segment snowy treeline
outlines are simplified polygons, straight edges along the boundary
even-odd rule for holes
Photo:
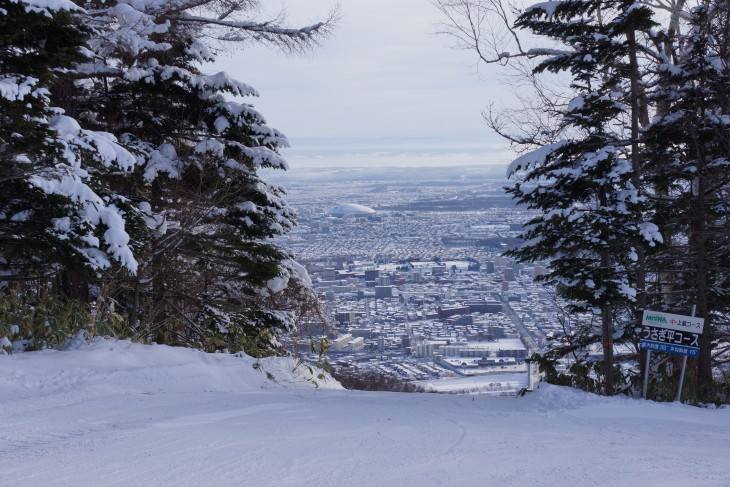
[[[268,126],[263,116],[243,99],[258,95],[254,89],[222,72],[210,74],[204,70],[218,52],[234,43],[265,43],[287,50],[305,49],[327,33],[332,19],[296,30],[282,25],[280,19],[256,20],[259,2],[222,0],[78,0],[0,0],[0,257],[0,345],[39,348],[54,345],[82,329],[90,333],[110,333],[166,343],[263,354],[276,349],[276,332],[292,326],[299,310],[312,300],[307,272],[271,241],[295,225],[295,215],[284,200],[284,190],[259,178],[261,168],[287,169],[278,149],[287,145],[286,136]]]
[[[687,315],[696,304],[696,315],[706,319],[699,360],[691,360],[690,395],[698,401],[717,398],[718,379],[728,387],[721,367],[728,362],[730,291],[730,9],[728,1],[561,0],[516,6],[501,0],[435,0],[446,17],[442,30],[457,40],[459,46],[474,49],[481,62],[509,65],[511,82],[519,86],[519,105],[505,109],[492,106],[484,115],[491,127],[511,142],[520,155],[510,166],[509,175],[515,183],[506,190],[521,204],[542,212],[525,226],[523,246],[508,253],[523,262],[549,261],[549,273],[539,279],[554,286],[570,304],[565,333],[540,362],[554,379],[610,394],[638,383],[638,367],[627,371],[613,359],[614,341],[638,350],[637,325],[644,309],[665,310]],[[566,376],[555,374],[555,359],[568,355],[576,360]],[[603,365],[591,361],[587,353],[595,343],[603,350]],[[672,382],[666,374],[655,374],[659,381]],[[576,312],[593,318],[574,320]],[[676,367],[658,371],[676,375]]]

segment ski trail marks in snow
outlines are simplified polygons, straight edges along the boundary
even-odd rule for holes
[[[292,404],[281,404],[271,403],[237,409],[216,413],[210,413],[198,414],[180,417],[172,420],[161,422],[153,426],[161,428],[176,428],[194,426],[202,426],[213,423],[226,422],[230,424],[241,425],[246,424],[251,421],[235,421],[252,415],[256,415],[262,413],[281,414],[282,411],[293,408]]]

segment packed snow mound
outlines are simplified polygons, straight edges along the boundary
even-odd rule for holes
[[[100,339],[74,340],[62,350],[49,350],[0,356],[0,390],[4,396],[24,397],[36,394],[46,394],[75,388],[100,393],[106,390],[125,393],[181,393],[214,392],[242,393],[274,387],[305,388],[342,388],[335,380],[325,374],[325,380],[315,377],[320,373],[315,369],[311,369],[289,357],[273,357],[257,360],[243,354],[212,354],[190,349],[160,345],[144,345],[125,340]]]

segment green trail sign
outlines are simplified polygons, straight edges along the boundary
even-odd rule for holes
[[[704,327],[704,319],[695,317],[645,310],[643,314],[640,336],[640,347],[647,350],[695,357],[699,356],[699,336],[702,332]]]
[[[649,380],[651,351],[668,353],[683,356],[679,383],[675,400],[680,402],[687,362],[687,356],[698,357],[700,352],[699,343],[699,337],[702,333],[704,328],[704,319],[695,317],[695,308],[693,304],[691,316],[680,315],[644,310],[640,330],[640,348],[646,350],[646,363],[644,373],[643,398],[646,400]]]

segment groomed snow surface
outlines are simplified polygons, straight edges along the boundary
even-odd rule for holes
[[[0,486],[400,486],[730,486],[730,409],[703,409],[675,404],[661,404],[623,398],[603,398],[568,389],[544,385],[525,398],[423,394],[369,393],[342,390],[331,380],[315,389],[308,370],[287,359],[264,360],[256,370],[252,358],[210,354],[161,346],[144,346],[122,341],[98,340],[90,344],[78,343],[70,350],[34,352],[0,357]],[[278,381],[268,380],[266,371]]]

